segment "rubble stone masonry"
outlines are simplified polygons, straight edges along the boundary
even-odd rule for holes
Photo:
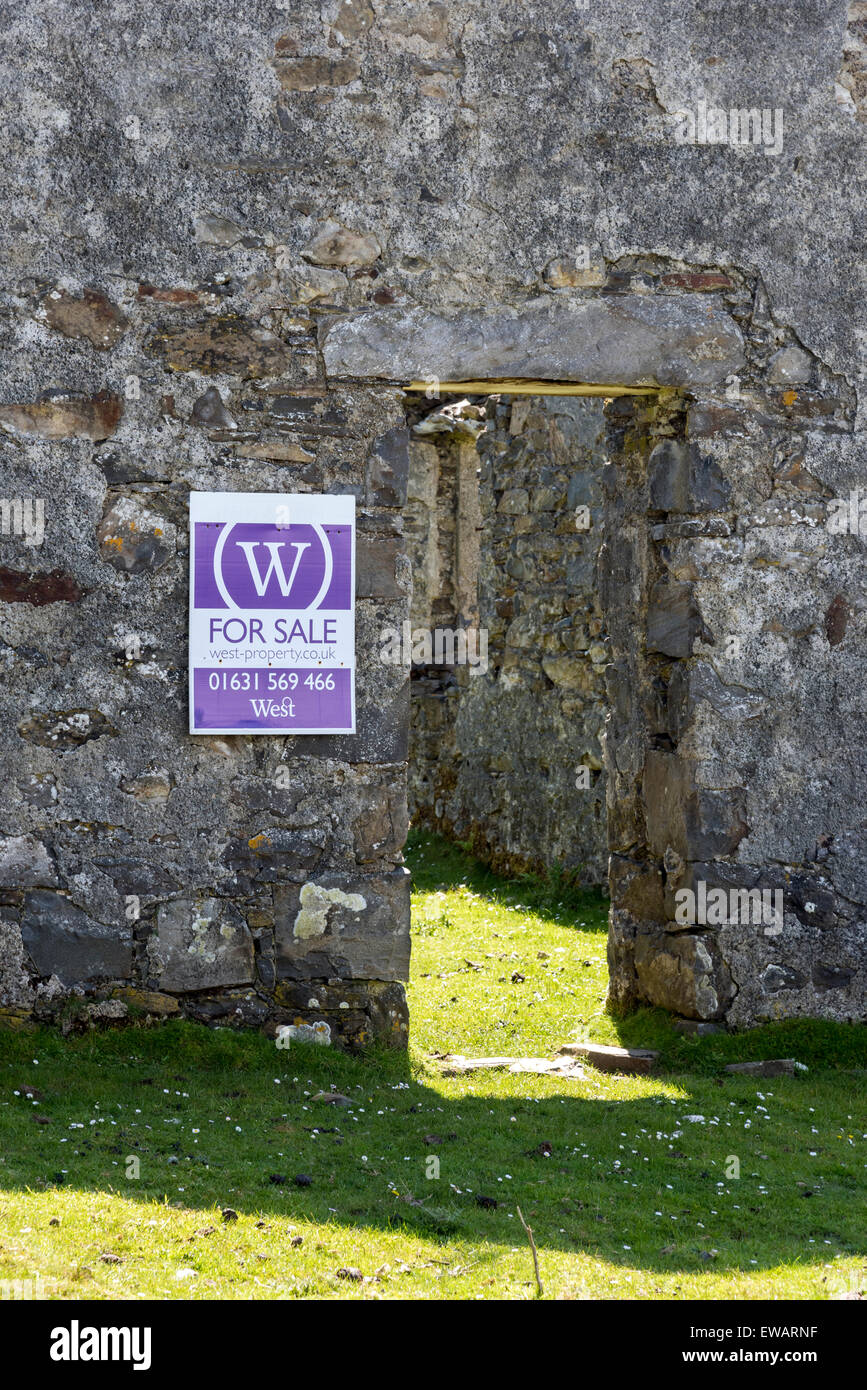
[[[655,1003],[685,1018],[744,1027],[770,1017],[864,1018],[867,987],[865,544],[864,100],[846,0],[633,3],[329,0],[139,6],[39,1],[4,11],[0,341],[0,719],[0,1020],[183,1015],[230,1025],[324,1024],[346,1045],[408,1036],[409,884],[404,864],[411,669],[380,661],[381,630],[409,621],[412,596],[472,621],[472,552],[462,551],[447,595],[416,541],[421,506],[438,507],[435,469],[454,469],[466,544],[470,454],[478,473],[478,621],[491,630],[490,672],[465,679],[440,763],[456,780],[428,791],[428,812],[501,862],[580,863],[598,879],[608,823],[611,1005]],[[186,720],[188,494],[191,490],[353,493],[357,502],[358,733],[350,737],[190,737]],[[469,451],[416,435],[421,381],[491,381],[488,427]],[[784,890],[783,926],[675,921],[674,892],[696,884]],[[783,111],[777,147],[674,138],[699,103]],[[610,386],[591,403],[511,396],[495,383],[510,377]],[[44,502],[44,529],[15,525],[26,499]],[[594,527],[582,535],[569,518],[586,494]],[[605,762],[579,793],[572,763]]]

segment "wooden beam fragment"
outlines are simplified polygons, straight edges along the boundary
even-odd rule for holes
[[[412,380],[404,389],[409,391],[425,393],[435,390],[439,394],[482,394],[570,396],[611,398],[629,395],[654,395],[664,388],[657,387],[642,387],[617,384],[599,384],[523,379],[500,379],[453,381],[439,381],[429,379],[424,381]]]

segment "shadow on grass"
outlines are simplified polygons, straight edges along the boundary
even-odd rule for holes
[[[0,1183],[7,1192],[73,1190],[178,1204],[191,1216],[230,1206],[243,1213],[366,1229],[399,1230],[433,1241],[521,1245],[516,1203],[532,1223],[539,1249],[589,1254],[616,1264],[669,1274],[768,1269],[797,1260],[810,1264],[867,1250],[857,1197],[864,1155],[847,1141],[854,1088],[851,1076],[776,1078],[757,1106],[757,1082],[741,1077],[625,1080],[628,1099],[575,1095],[573,1083],[521,1076],[523,1096],[502,1095],[503,1078],[489,1076],[449,1083],[416,1075],[406,1053],[374,1053],[363,1060],[316,1046],[282,1052],[262,1036],[172,1022],[161,1027],[64,1039],[52,1032],[0,1036]],[[351,1099],[351,1108],[312,1098],[333,1087]],[[14,1091],[26,1083],[40,1086],[39,1107]],[[141,1164],[137,1181],[124,1177],[131,1155]],[[725,1177],[732,1155],[741,1163],[738,1181]],[[431,1157],[439,1161],[439,1178],[427,1179]],[[497,1204],[479,1206],[479,1193]],[[51,1123],[34,1124],[35,1112]]]

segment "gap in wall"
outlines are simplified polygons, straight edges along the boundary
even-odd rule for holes
[[[597,585],[603,506],[601,475],[606,462],[606,403],[600,398],[495,395],[438,401],[412,397],[407,412],[412,437],[405,529],[414,582],[411,621],[414,643],[408,801],[412,820],[471,847],[476,854],[504,874],[564,868],[584,884],[607,886],[606,792],[602,742],[606,711],[605,678],[610,648]],[[427,661],[422,633],[467,631],[469,661],[448,660],[448,641]]]

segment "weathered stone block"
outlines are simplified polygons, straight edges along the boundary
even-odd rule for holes
[[[598,1069],[607,1072],[618,1072],[640,1074],[646,1074],[650,1072],[659,1055],[657,1051],[646,1049],[631,1049],[584,1042],[564,1044],[557,1054],[569,1057],[581,1057]]]
[[[712,458],[702,455],[696,446],[676,440],[666,440],[655,447],[651,453],[648,465],[648,477],[651,509],[659,511],[685,513],[722,510],[727,506],[731,495],[731,489],[717,463]]]
[[[689,1018],[711,1020],[723,1016],[733,992],[731,977],[711,936],[707,934],[681,934],[673,936],[659,932],[637,935],[635,942],[634,964],[641,996],[652,1004]]]
[[[718,384],[742,366],[742,336],[733,319],[708,298],[620,295],[504,314],[475,312],[448,318],[420,309],[387,309],[341,320],[324,331],[323,353],[330,376],[371,377],[402,381],[436,375],[442,380],[519,377],[604,383],[703,385]]]
[[[330,834],[321,826],[312,826],[304,830],[294,830],[278,826],[268,826],[246,839],[230,843],[223,856],[223,863],[254,881],[264,882],[277,881],[314,870],[326,851],[330,841]]]
[[[131,574],[151,572],[161,568],[174,554],[176,539],[175,525],[145,505],[140,497],[116,495],[109,498],[102,520],[97,530],[97,543],[102,557],[119,571]]]
[[[382,254],[378,239],[373,234],[363,234],[345,227],[333,220],[328,220],[302,252],[306,260],[321,266],[357,267],[372,264]],[[330,78],[339,77],[339,81],[329,81],[327,85],[343,85],[357,77],[357,65],[350,63],[327,63],[323,60],[308,59],[300,61],[304,64],[324,64]],[[297,78],[300,68],[294,66],[282,68],[281,77],[291,74]]]
[[[794,1075],[796,1071],[796,1063],[794,1058],[783,1058],[727,1064],[725,1068],[726,1073],[769,1078],[785,1075]]]
[[[128,325],[128,320],[119,308],[101,291],[87,287],[80,297],[74,297],[63,290],[53,289],[42,301],[44,316],[49,325],[67,337],[82,339],[101,350],[108,350],[118,342]]]
[[[156,931],[148,941],[148,956],[152,974],[158,980],[161,993],[177,994],[252,983],[254,946],[252,936],[238,909],[230,901],[213,898],[178,899],[158,907]]]
[[[161,357],[169,368],[177,372],[195,371],[206,374],[224,373],[233,374],[245,379],[278,376],[287,370],[290,360],[287,348],[275,334],[241,318],[227,315],[203,321],[193,326],[167,325],[156,332],[148,344],[148,350],[152,355]]]
[[[675,658],[685,658],[692,655],[695,638],[701,636],[706,640],[711,639],[700,612],[694,588],[691,584],[660,580],[652,587],[647,616],[647,649]]]
[[[58,892],[35,891],[26,894],[21,927],[24,945],[39,975],[47,977],[55,974],[65,986],[87,985],[102,980],[129,979],[132,968],[132,940],[129,928],[116,925],[106,926],[94,920]]]
[[[404,598],[407,591],[403,578],[403,563],[406,559],[402,540],[398,537],[378,535],[359,530],[356,547],[356,596],[392,600]]]
[[[685,860],[705,860],[732,854],[749,829],[746,819],[746,791],[742,788],[709,789],[695,787],[693,766],[678,755],[651,748],[647,754],[643,784],[643,796],[650,848],[660,859],[670,848]]]
[[[276,959],[278,979],[327,977],[402,980],[408,978],[409,952],[409,902],[410,880],[408,871],[402,868],[389,875],[369,878],[327,873],[298,887],[288,886],[275,889]]]
[[[0,837],[0,888],[23,889],[38,887],[51,887],[57,884],[57,874],[52,860],[45,845],[30,834]]]
[[[277,76],[283,90],[291,92],[310,92],[322,87],[342,87],[354,81],[360,74],[360,68],[357,62],[350,58],[334,59],[313,55],[294,58],[280,58],[275,61]]]
[[[367,796],[367,803],[362,812],[354,821],[352,827],[356,860],[360,864],[384,857],[393,857],[399,853],[405,842],[409,826],[405,783],[402,779],[399,784],[384,789],[377,796],[376,789],[369,789]]]
[[[367,501],[369,505],[400,508],[406,503],[409,468],[409,431],[404,427],[397,427],[376,438],[367,461],[366,472]]]
[[[662,874],[658,865],[651,862],[632,860],[617,854],[612,854],[609,859],[609,887],[612,905],[630,914],[638,920],[664,922],[665,916]]]
[[[0,427],[12,434],[24,437],[31,436],[51,440],[82,438],[98,442],[110,437],[117,428],[123,413],[123,406],[120,398],[108,391],[89,396],[68,392],[52,393],[34,402],[16,403],[0,406]]]

